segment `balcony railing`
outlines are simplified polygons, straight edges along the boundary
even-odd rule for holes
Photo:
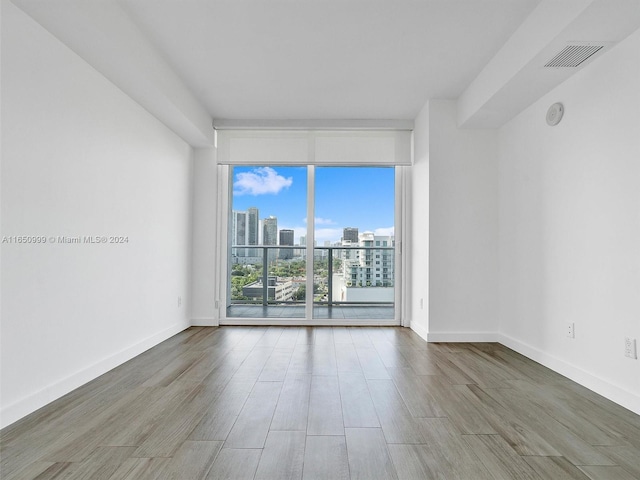
[[[329,247],[314,247],[314,305],[319,306],[348,305],[392,305],[394,285],[392,271],[395,247],[331,246]],[[256,245],[232,246],[231,269],[229,278],[230,292],[230,304],[281,305],[305,304],[305,298],[297,298],[302,286],[306,296],[306,246]],[[382,268],[374,268],[363,260],[377,254],[385,255],[387,265],[383,274]],[[364,253],[360,259],[352,250]],[[231,279],[241,277],[245,279],[235,282]]]

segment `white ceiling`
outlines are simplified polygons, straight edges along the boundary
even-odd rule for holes
[[[457,98],[537,4],[539,0],[367,0],[363,1],[337,0],[268,1],[264,0],[122,0],[121,4],[143,31],[162,52],[187,85],[214,118],[300,119],[414,119],[428,98]]]
[[[640,0],[10,0],[193,146],[211,145],[213,141],[212,119],[315,121],[412,121],[430,98],[458,99],[458,124],[468,127],[498,127],[580,69],[545,69],[541,66],[569,42],[604,41],[611,47],[640,27]]]

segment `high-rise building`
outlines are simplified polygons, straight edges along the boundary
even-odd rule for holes
[[[277,245],[277,230],[277,217],[273,216],[263,219],[263,236],[262,245]],[[277,255],[275,249],[268,249],[268,258],[270,262],[275,259]]]
[[[306,254],[306,248],[301,248],[296,250],[295,255],[295,256],[300,257],[304,257]],[[300,236],[300,237],[298,245],[302,247],[306,247],[306,235],[305,235]]]
[[[357,243],[359,240],[359,232],[357,227],[347,227],[343,229],[343,241],[350,241],[353,243]]]
[[[273,216],[263,219],[263,245],[277,245],[277,217]]]
[[[359,235],[359,241],[355,244],[347,242],[349,246],[365,247],[357,250],[346,250],[343,259],[343,268],[344,284],[348,287],[394,287],[394,253],[395,241],[394,236],[378,236],[371,232],[365,232]]]
[[[246,235],[246,245],[259,245],[259,211],[257,207],[249,207],[247,210]],[[251,257],[257,257],[259,254],[257,249],[249,249],[247,255]]]
[[[294,230],[288,229],[281,229],[279,232],[279,246],[294,246]],[[279,255],[280,259],[289,259],[293,258],[294,250],[292,249],[281,249],[279,250],[280,254]]]
[[[232,247],[239,245],[247,245],[247,212],[241,211],[232,211],[232,234],[231,239]],[[237,248],[233,250],[233,255],[240,257],[246,257],[248,253],[247,249]]]

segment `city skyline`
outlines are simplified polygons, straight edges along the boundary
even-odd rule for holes
[[[278,218],[275,216],[271,216],[258,220],[260,234],[256,239],[250,236],[246,222],[251,215],[245,211],[232,210],[232,226],[231,231],[232,245],[236,246],[249,245],[273,245],[296,246],[304,245],[306,241],[306,235],[301,235],[296,242],[294,230],[286,228],[278,228],[277,224]],[[345,227],[340,241],[349,241],[353,243],[359,243],[359,230],[358,227]],[[386,236],[390,237],[394,237],[394,232],[388,233],[387,232],[377,233],[370,231],[365,231],[360,234],[373,234],[380,237]],[[321,243],[315,240],[316,245],[330,246],[336,243],[340,243],[339,241],[333,242],[326,240]],[[249,209],[255,215],[260,211],[255,206]],[[274,238],[278,239],[277,243],[274,243]],[[285,242],[282,238],[286,238]]]
[[[315,240],[322,245],[325,241],[336,242],[342,238],[344,228],[356,226],[361,232],[370,231],[378,235],[394,235],[394,169],[387,167],[316,167],[315,172]],[[234,167],[232,211],[246,211],[255,206],[259,211],[260,220],[273,216],[278,218],[278,229],[294,230],[295,244],[307,233],[307,171],[306,167]]]

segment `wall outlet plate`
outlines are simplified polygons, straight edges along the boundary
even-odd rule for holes
[[[567,332],[567,337],[571,338],[575,338],[575,325],[573,322],[569,322],[568,324],[567,322],[566,334]]]
[[[631,337],[625,337],[625,356],[633,359],[637,359],[637,352],[636,339]]]

